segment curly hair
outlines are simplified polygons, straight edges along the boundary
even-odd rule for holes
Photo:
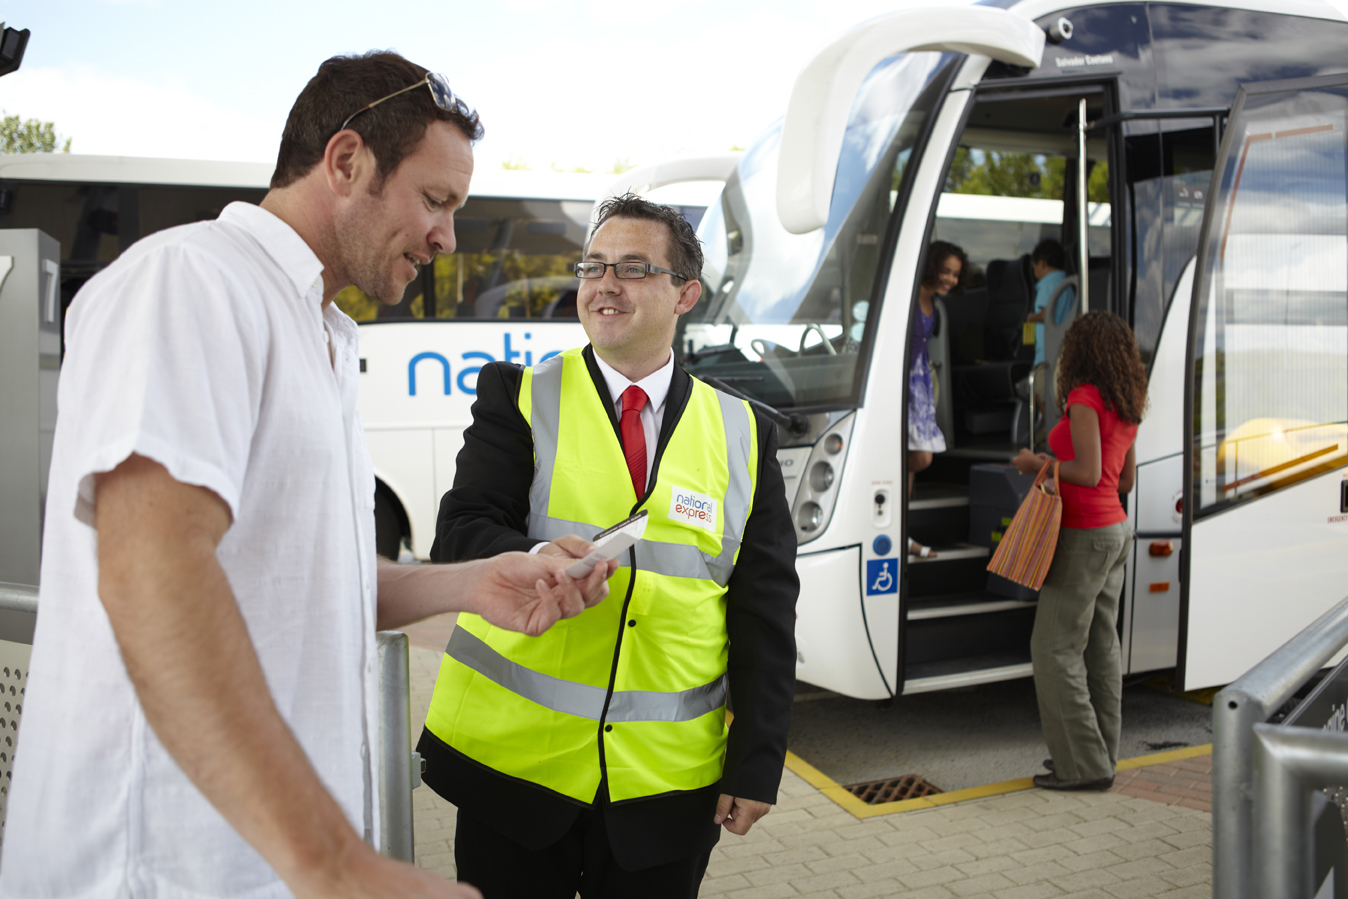
[[[631,192],[618,196],[610,197],[599,206],[594,222],[594,228],[586,242],[584,252],[588,254],[590,241],[601,226],[611,218],[619,217],[639,219],[662,223],[667,227],[669,234],[668,253],[671,267],[686,279],[695,281],[701,278],[704,259],[700,241],[691,225],[677,208],[649,201]]]
[[[950,292],[950,296],[957,296],[963,293],[967,285],[970,272],[969,260],[964,250],[957,245],[946,241],[936,240],[931,243],[924,264],[921,285],[933,289],[937,286],[941,267],[947,259],[953,256],[960,260],[961,266],[956,286]]]
[[[1108,407],[1112,407],[1122,420],[1134,424],[1140,423],[1147,408],[1147,377],[1132,330],[1122,318],[1110,312],[1095,310],[1077,319],[1065,334],[1057,363],[1055,393],[1059,412],[1063,413],[1065,400],[1072,390],[1085,383],[1095,386]]]

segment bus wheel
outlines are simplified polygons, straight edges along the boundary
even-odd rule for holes
[[[399,512],[394,501],[382,490],[377,489],[375,495],[375,504],[376,550],[379,555],[395,561],[399,558],[403,537]]]

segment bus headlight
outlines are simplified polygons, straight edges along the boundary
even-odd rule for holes
[[[835,421],[813,446],[806,464],[805,473],[793,502],[793,515],[798,543],[803,544],[818,537],[828,526],[835,506],[846,455],[845,448],[850,438],[855,416],[852,412]]]
[[[799,506],[796,516],[797,527],[802,531],[809,532],[816,531],[823,522],[823,511],[819,505],[813,502],[805,502]]]
[[[816,492],[821,493],[826,491],[832,486],[834,479],[834,468],[827,462],[821,461],[816,463],[811,470],[810,477],[810,485]]]

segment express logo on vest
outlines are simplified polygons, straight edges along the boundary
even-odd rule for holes
[[[671,520],[715,532],[717,523],[717,501],[708,495],[695,492],[684,488],[674,487],[668,516]]]

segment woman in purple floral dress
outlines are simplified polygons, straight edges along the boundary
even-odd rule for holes
[[[919,289],[918,302],[912,334],[912,366],[909,373],[908,446],[908,493],[911,497],[914,474],[930,466],[934,453],[946,450],[945,439],[936,422],[936,403],[927,344],[936,324],[934,300],[936,296],[956,296],[963,293],[968,267],[967,255],[959,246],[943,241],[934,241],[929,248]],[[923,558],[934,558],[936,554],[930,548],[910,539],[908,553]]]

